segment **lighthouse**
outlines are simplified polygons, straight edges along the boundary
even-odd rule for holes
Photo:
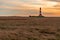
[[[39,15],[37,16],[31,16],[31,15],[28,17],[44,17],[42,14],[42,10],[40,6],[39,11]]]
[[[39,12],[39,17],[45,17],[43,16],[42,15],[42,11],[41,6]]]

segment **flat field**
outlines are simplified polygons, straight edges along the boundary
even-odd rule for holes
[[[60,40],[60,18],[58,17],[40,17],[42,18],[38,17],[0,17],[0,40]]]

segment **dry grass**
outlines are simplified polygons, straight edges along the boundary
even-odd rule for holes
[[[17,17],[15,18],[15,17],[12,18],[12,17],[6,17],[4,18],[4,17],[0,17],[0,40],[60,40],[60,18],[49,18],[47,17],[47,18],[33,18],[31,17],[31,18],[28,18],[28,17],[23,17],[23,18],[22,17]],[[14,19],[13,19],[14,18]]]

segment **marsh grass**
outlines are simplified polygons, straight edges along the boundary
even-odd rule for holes
[[[59,30],[60,22],[60,18],[36,18],[38,17],[34,18],[29,17],[31,18],[21,18],[23,17],[19,18],[14,18],[14,20],[11,20],[11,16],[10,19],[8,18],[9,19],[8,21],[5,17],[5,20],[0,20],[0,39],[3,40],[60,40],[60,28]],[[17,21],[17,19],[18,19],[18,20]]]

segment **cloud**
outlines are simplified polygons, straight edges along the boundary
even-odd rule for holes
[[[45,7],[52,7],[58,3],[56,2],[44,0],[29,0],[25,1],[21,1],[27,4],[33,6],[31,5],[35,5],[36,7],[42,7],[40,6]],[[38,5],[39,6],[37,6],[37,5]]]
[[[50,0],[48,1],[53,1],[60,2],[60,0]]]
[[[53,6],[59,8],[60,8],[60,2],[58,2],[57,5]]]
[[[47,7],[51,7],[57,4],[58,3],[50,1],[44,0],[5,0],[3,1],[4,0],[0,1],[1,4],[0,5],[12,6],[16,7],[14,6],[21,6],[34,7],[42,7],[40,6]],[[23,5],[22,6],[22,4],[23,4]],[[51,5],[50,6],[50,4],[51,4]]]

